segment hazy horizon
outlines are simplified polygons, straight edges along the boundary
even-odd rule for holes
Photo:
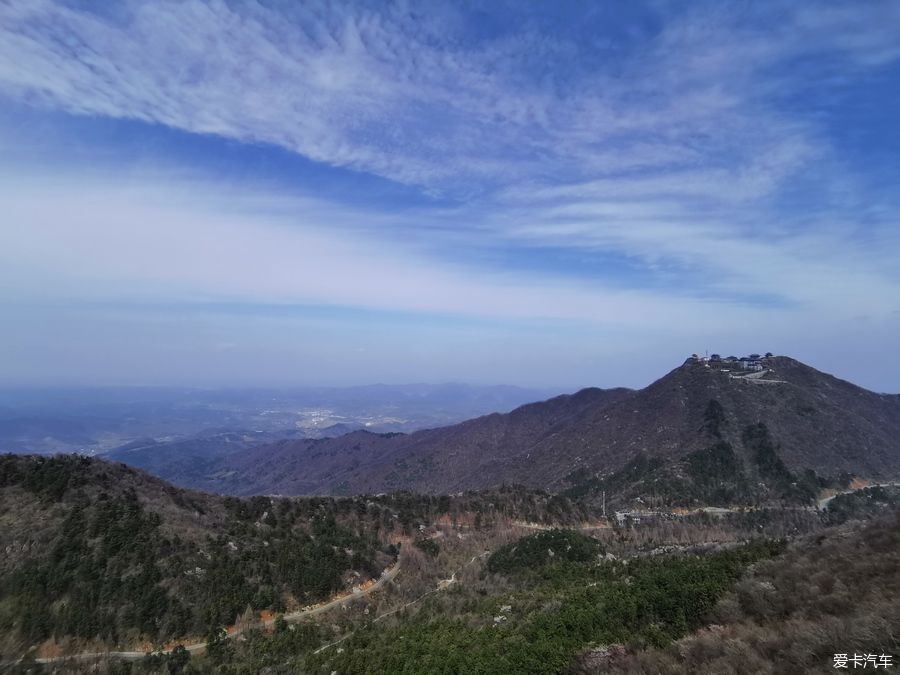
[[[696,352],[785,354],[877,392],[900,391],[900,126],[900,5],[766,2],[736,7],[717,3],[542,6],[436,3],[425,13],[405,5],[178,2],[98,3],[14,0],[0,8],[0,386],[270,386],[457,381],[547,388],[644,387]]]
[[[386,387],[394,388],[435,387],[507,388],[533,392],[548,396],[573,393],[586,388],[612,389],[621,387],[638,390],[651,384],[682,364],[683,359],[644,381],[638,381],[635,377],[633,384],[612,382],[562,383],[518,383],[512,382],[451,380],[419,381],[408,380],[388,381],[367,381],[331,383],[282,380],[273,382],[257,382],[246,384],[225,381],[206,383],[172,382],[163,383],[153,382],[61,382],[55,381],[41,382],[35,381],[18,383],[0,381],[0,392],[18,392],[113,391],[119,389],[129,390],[199,392],[284,392],[314,390],[341,390]],[[828,370],[790,354],[775,354],[793,358],[820,371],[877,393],[890,394],[900,394],[900,385],[891,390],[871,387],[840,372]]]

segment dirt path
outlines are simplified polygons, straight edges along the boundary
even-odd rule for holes
[[[394,580],[400,571],[400,564],[399,560],[393,566],[386,569],[377,581],[367,588],[338,596],[324,603],[283,615],[285,620],[291,623],[332,610],[347,603],[352,602],[380,589],[387,583]],[[104,652],[89,652],[65,656],[36,658],[35,663],[46,664],[71,660],[78,661],[86,661],[107,658],[115,658],[132,661],[142,659],[147,655],[148,651],[106,651]],[[207,643],[205,641],[182,645],[190,653],[199,653],[205,650]],[[226,639],[230,639],[242,634],[243,630],[238,629],[227,633]],[[276,616],[259,623],[267,627],[275,624]],[[20,662],[20,660],[3,662],[0,665],[12,665]]]
[[[817,505],[818,510],[824,510],[833,499],[838,496],[876,487],[896,487],[900,486],[900,483],[894,482],[888,483],[875,483],[841,491],[818,500]]]
[[[447,588],[458,580],[455,578],[467,567],[486,556],[491,552],[487,550],[482,553],[474,556],[466,563],[456,571],[452,573],[450,579],[440,580],[436,587],[424,593],[415,599],[376,617],[371,622],[376,623],[387,617],[397,613],[420,602],[425,598],[431,595]],[[313,654],[317,654],[331,647],[338,645],[353,635],[354,631],[343,636],[335,641],[322,646],[315,650]]]
[[[577,526],[548,525],[544,524],[525,521],[514,521],[511,523],[513,526],[544,531],[548,531],[554,529],[573,529],[585,531],[603,529],[610,529],[611,525],[606,521],[598,521],[594,523],[582,523]]]
[[[284,619],[291,623],[326,612],[375,592],[394,579],[400,573],[400,565],[399,561],[387,569],[377,581],[367,588],[336,597],[322,604],[300,610],[284,615]],[[139,660],[147,655],[147,651],[108,651],[83,653],[66,656],[38,658],[34,660],[38,663],[45,664],[70,660],[78,661],[105,658],[118,658],[126,660]],[[456,582],[456,574],[490,552],[486,551],[475,556],[448,579],[439,581],[438,585],[412,601],[373,619],[373,623],[415,604],[432,594],[444,589]],[[824,510],[835,497],[874,487],[899,487],[900,483],[876,483],[839,492],[820,499],[816,503],[817,510]],[[746,507],[722,508],[718,507],[700,507],[678,515],[704,512],[716,515],[747,509]],[[514,521],[512,525],[528,529],[551,530],[554,526],[522,521]],[[605,521],[595,523],[583,523],[574,529],[585,530],[607,529],[611,526]],[[206,641],[182,645],[191,653],[201,653],[207,646]],[[347,639],[351,633],[321,647],[314,653],[318,653]],[[274,625],[276,617],[260,622],[265,627]],[[227,634],[228,640],[241,634],[243,630],[235,630]],[[0,665],[11,665],[19,662],[20,660],[1,662]]]

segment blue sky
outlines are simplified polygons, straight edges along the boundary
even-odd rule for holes
[[[566,387],[644,385],[696,351],[785,353],[874,389],[900,392],[900,5],[894,2],[612,3],[507,3],[81,2],[6,0],[0,4],[0,375],[5,384],[337,384],[452,380]]]

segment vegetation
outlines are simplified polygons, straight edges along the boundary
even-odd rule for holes
[[[595,539],[564,526],[596,515],[579,501],[512,486],[488,492],[438,497],[402,493],[362,498],[226,498],[180,490],[118,465],[74,457],[38,458],[0,456],[0,544],[8,554],[0,562],[0,653],[21,655],[48,637],[71,653],[120,644],[129,648],[145,640],[158,646],[171,638],[208,639],[208,653],[192,655],[184,648],[132,662],[110,660],[97,666],[97,673],[488,672],[724,672],[773,670],[772,664],[790,664],[792,672],[814,669],[829,649],[855,646],[896,653],[900,520],[888,521],[883,515],[900,504],[900,490],[871,488],[833,498],[826,513],[778,506],[645,519],[636,527],[597,530]],[[804,485],[824,484],[815,474],[796,476],[785,468],[763,424],[743,431],[741,447],[723,438],[673,464],[639,456],[615,476],[574,475],[575,482],[599,485],[682,485],[724,501],[748,498],[751,477],[766,475],[768,490],[800,495]],[[403,540],[401,575],[345,607],[290,626],[282,617],[263,630],[257,611],[285,612],[376,576],[399,552]],[[535,520],[556,527],[522,537],[515,520]],[[881,518],[863,530],[855,521],[829,533],[823,526],[859,518]],[[47,666],[46,672],[83,672],[85,662]],[[221,627],[234,622],[241,630],[241,639],[229,639]],[[25,661],[14,672],[41,672],[41,666]],[[757,536],[799,538],[785,551],[785,543]]]
[[[900,487],[892,486],[876,486],[836,496],[828,503],[826,515],[829,522],[834,524],[843,523],[851,519],[873,518],[888,510],[892,510],[900,507]]]
[[[596,508],[597,495],[605,491],[611,504],[623,505],[639,496],[667,506],[728,505],[746,505],[777,501],[799,504],[810,504],[822,488],[846,483],[847,477],[832,479],[820,477],[813,470],[806,470],[797,475],[790,471],[780,456],[778,447],[764,423],[755,423],[744,428],[738,440],[723,432],[728,424],[724,409],[715,399],[711,399],[704,414],[703,430],[716,440],[708,447],[691,452],[681,458],[666,460],[639,454],[619,470],[605,477],[596,476],[582,469],[567,476],[570,486],[563,494],[570,499],[590,501]]]
[[[742,463],[729,442],[720,441],[706,449],[697,451],[688,455],[686,459],[688,473],[692,480],[694,489],[692,496],[699,501],[709,504],[723,505],[748,502],[750,492],[750,487],[744,473]]]
[[[429,525],[441,519],[451,524],[465,524],[480,528],[487,528],[505,520],[523,520],[531,522],[554,524],[573,524],[590,518],[593,512],[591,508],[564,495],[556,495],[515,485],[510,485],[491,490],[469,491],[453,497],[418,494],[402,491],[376,497],[332,499],[338,509],[365,510],[381,513],[384,524],[397,522],[405,534],[412,535],[422,525]]]
[[[711,398],[704,413],[704,429],[711,435],[717,438],[722,438],[722,427],[726,422],[725,410],[719,401]]]
[[[31,644],[50,638],[74,637],[114,644],[141,637],[155,643],[187,635],[203,635],[233,621],[246,609],[282,611],[288,598],[304,603],[323,598],[344,586],[343,577],[350,571],[374,577],[382,573],[378,563],[379,546],[372,530],[353,531],[339,524],[327,501],[314,505],[296,500],[272,500],[268,498],[218,500],[220,526],[197,526],[180,535],[160,514],[172,512],[187,521],[196,518],[176,505],[168,511],[148,508],[146,499],[139,495],[147,486],[126,484],[99,490],[90,472],[103,465],[91,460],[63,456],[37,459],[0,456],[0,480],[6,490],[18,488],[52,504],[54,517],[41,524],[52,539],[41,554],[26,556],[0,577],[0,629],[5,634],[16,634]],[[180,494],[181,503],[191,495]]]
[[[766,425],[761,422],[747,427],[743,431],[742,440],[753,461],[760,476],[775,493],[785,500],[800,503],[808,503],[812,501],[820,489],[830,483],[820,479],[814,471],[806,471],[799,477],[795,476],[787,467],[779,456],[778,448],[772,439]]]
[[[811,536],[791,546],[785,555],[759,564],[718,601],[709,618],[714,624],[669,646],[647,650],[629,649],[584,651],[573,665],[572,673],[618,672],[641,673],[832,672],[835,653],[898,654],[900,627],[900,519],[895,511],[860,527],[855,523],[837,530]]]
[[[439,544],[431,539],[418,539],[414,541],[414,545],[420,550],[432,557],[436,557],[440,550]]]
[[[577,500],[598,496],[603,490],[612,494],[626,494],[634,485],[643,483],[666,465],[660,457],[650,457],[640,452],[621,469],[608,476],[602,477],[593,475],[583,469],[572,473],[566,478],[571,486],[561,494],[568,498]]]
[[[500,548],[488,558],[487,568],[490,572],[511,573],[538,568],[552,563],[573,562],[581,563],[596,560],[598,555],[602,553],[602,548],[597,540],[571,530],[554,529],[528,536]]]
[[[63,455],[52,457],[36,457],[23,461],[12,455],[2,455],[0,459],[0,488],[17,485],[47,502],[59,501],[68,489],[78,487],[84,483],[84,470],[91,465],[91,459],[75,455]]]
[[[31,642],[70,635],[116,643],[134,632],[158,641],[189,634],[205,634],[209,629],[231,623],[247,606],[257,609],[284,609],[283,593],[308,601],[326,596],[341,586],[341,574],[354,567],[374,575],[373,545],[337,526],[332,516],[312,519],[310,534],[295,530],[290,513],[282,513],[280,521],[266,528],[268,546],[242,532],[240,549],[223,535],[208,539],[203,552],[161,534],[159,515],[146,512],[133,492],[121,497],[102,496],[94,503],[79,498],[70,510],[50,555],[24,564],[19,571],[4,580],[3,595],[10,602],[11,616],[19,616],[17,630]]]
[[[389,540],[396,534],[410,534],[440,520],[481,530],[511,519],[564,523],[584,520],[588,512],[564,497],[513,487],[449,498],[398,493],[376,497],[287,499],[219,497],[181,490],[123,466],[77,456],[36,457],[4,455],[0,457],[0,518],[11,525],[0,533],[0,545],[13,553],[0,562],[0,647],[17,651],[48,639],[125,645],[145,641],[157,645],[174,638],[206,635],[236,621],[246,610],[280,612],[292,605],[307,605],[367,578],[377,578],[399,551]],[[441,551],[437,542],[420,538],[415,546],[433,559]]]
[[[404,622],[392,629],[364,628],[342,643],[342,653],[332,650],[308,657],[306,663],[310,671],[419,673],[424,672],[467,673],[555,673],[565,668],[576,652],[587,644],[620,642],[635,645],[663,645],[702,625],[708,612],[751,562],[772,556],[782,549],[780,543],[760,543],[703,557],[646,558],[623,562],[559,562],[529,571],[520,591],[468,603],[468,610],[447,618],[436,603],[420,611],[416,621]]]

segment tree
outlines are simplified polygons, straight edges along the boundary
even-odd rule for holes
[[[207,638],[206,650],[209,657],[213,660],[220,663],[230,660],[232,650],[232,646],[229,641],[225,630],[221,628],[213,628]]]
[[[176,674],[182,672],[190,659],[190,654],[184,646],[179,644],[171,652],[167,661],[167,666],[169,673]]]
[[[713,437],[721,438],[721,427],[726,421],[725,411],[722,405],[716,399],[710,399],[704,414],[704,427]]]

